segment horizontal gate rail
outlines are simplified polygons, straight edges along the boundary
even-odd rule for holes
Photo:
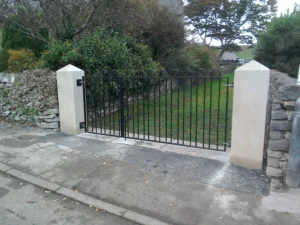
[[[92,133],[150,141],[222,151],[226,151],[228,140],[228,101],[229,78],[220,74],[219,70],[213,70],[209,75],[203,70],[192,72],[191,70],[180,72],[176,69],[169,73],[163,71],[156,73],[152,71],[146,72],[128,73],[126,74],[114,72],[110,73],[106,72],[86,76],[85,84],[86,126],[86,131]]]

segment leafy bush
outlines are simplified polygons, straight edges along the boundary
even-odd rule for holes
[[[254,51],[255,59],[268,67],[272,69],[276,69],[289,74],[290,76],[295,77],[297,76],[300,59],[300,18],[300,8],[298,5],[292,13],[288,13],[272,20],[268,27],[267,32],[262,34],[258,40],[258,45]]]
[[[92,73],[105,70],[111,71],[112,70],[117,70],[121,73],[127,70],[147,70],[151,69],[158,70],[162,68],[159,63],[154,61],[151,56],[151,52],[146,45],[136,42],[133,38],[113,32],[102,29],[97,31],[93,34],[85,37],[77,42],[67,42],[57,41],[51,44],[48,49],[43,55],[43,59],[48,67],[55,70],[60,68],[68,64],[72,64],[84,70]]]
[[[8,62],[8,67],[9,71],[16,72],[23,70],[33,69],[39,67],[40,62],[38,60],[33,52],[33,51],[26,49],[22,49],[20,50],[8,50],[9,57]]]
[[[7,49],[2,49],[0,52],[0,72],[6,71],[8,68],[8,63],[9,55]]]
[[[23,29],[13,24],[8,21],[6,21],[3,26],[2,33],[2,47],[6,49],[13,49],[15,50],[28,49],[32,50],[35,54],[36,56],[40,56],[43,51],[45,50],[47,43],[36,38],[34,38],[27,34],[26,30]],[[46,40],[48,37],[48,32],[45,30],[41,30],[40,33],[43,37],[44,36]]]
[[[217,64],[216,61],[216,56],[214,52],[208,47],[195,44],[189,44],[184,47],[177,50],[176,50],[162,60],[162,65],[168,69],[166,70],[170,70],[175,68],[186,69],[196,70],[202,68],[200,69],[205,69],[206,71],[210,71],[214,66],[215,68]]]
[[[97,12],[101,19],[99,19],[99,27],[107,27],[110,29],[117,31],[121,33],[128,34],[136,39],[145,43],[151,48],[152,56],[155,60],[164,58],[170,52],[184,45],[184,29],[183,16],[181,17],[177,14],[170,12],[172,10],[162,7],[158,0],[130,0],[126,1],[122,0],[103,0]]]

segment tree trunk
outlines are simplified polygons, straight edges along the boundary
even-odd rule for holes
[[[222,48],[221,51],[218,56],[218,60],[222,60],[221,59],[223,55],[226,51],[226,50]]]

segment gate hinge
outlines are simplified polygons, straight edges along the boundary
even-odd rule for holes
[[[234,83],[232,81],[232,84],[226,84],[226,87],[234,87]]]
[[[77,79],[77,85],[78,87],[83,85],[83,80],[81,79]]]
[[[80,129],[82,129],[86,128],[85,122],[80,122],[79,125]]]

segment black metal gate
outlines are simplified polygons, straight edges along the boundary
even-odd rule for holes
[[[106,72],[86,76],[84,84],[85,112],[86,116],[85,126],[86,132],[107,135],[180,145],[214,150],[225,151],[229,142],[228,135],[228,125],[231,125],[231,114],[228,118],[229,86],[229,77],[221,76],[220,71],[214,70],[208,74],[203,70],[194,72],[189,70],[181,72],[177,70],[174,70],[170,73],[163,71],[156,73],[154,71],[130,73]]]

